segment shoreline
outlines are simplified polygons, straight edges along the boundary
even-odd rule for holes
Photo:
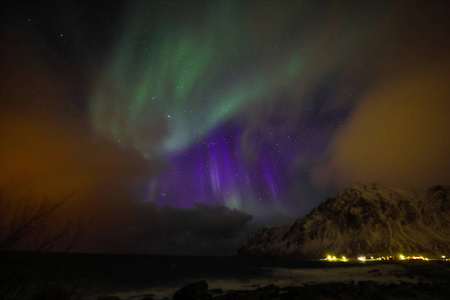
[[[279,291],[299,289],[308,286],[342,285],[345,290],[347,285],[370,281],[375,285],[406,284],[434,284],[441,281],[446,282],[450,287],[450,263],[442,261],[383,261],[347,262],[307,261],[303,260],[245,257],[205,257],[159,256],[107,255],[36,253],[9,253],[8,258],[0,261],[0,270],[6,270],[3,278],[8,279],[14,270],[23,267],[25,271],[19,274],[22,281],[28,284],[24,290],[18,291],[23,295],[22,299],[31,298],[41,287],[58,289],[66,288],[72,292],[72,299],[83,300],[97,300],[101,299],[118,300],[150,300],[171,299],[176,291],[187,284],[205,280],[210,291],[222,291],[221,294],[211,292],[207,299],[239,291],[245,294],[266,286],[275,286]]]
[[[208,288],[204,295],[194,299],[293,299],[293,294],[304,295],[309,295],[307,299],[316,299],[313,297],[332,297],[333,293],[337,296],[344,291],[349,295],[354,295],[349,298],[335,298],[339,299],[388,299],[391,295],[402,295],[426,299],[427,292],[432,292],[434,296],[427,299],[446,299],[450,293],[450,264],[444,264],[435,264],[411,262],[404,262],[400,263],[373,263],[350,265],[341,267],[331,264],[329,268],[325,267],[313,268],[273,268],[270,276],[246,281],[223,279],[206,279],[196,278],[182,285],[159,289],[147,290],[140,293],[132,292],[110,294],[111,300],[140,299],[151,300],[174,299],[173,295],[184,286],[197,283],[203,280],[207,282]],[[366,291],[372,291],[378,298],[365,295]],[[95,296],[84,300],[96,300]],[[386,296],[379,298],[380,294]],[[381,292],[374,293],[377,289]],[[396,299],[405,299],[401,297]]]

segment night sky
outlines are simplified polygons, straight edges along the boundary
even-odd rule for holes
[[[59,210],[52,222],[56,228],[69,219],[83,223],[86,229],[74,250],[92,252],[209,255],[233,255],[248,233],[265,225],[286,223],[305,214],[335,192],[354,183],[377,183],[389,186],[418,189],[450,182],[450,5],[437,1],[252,1],[246,2],[224,1],[79,1],[42,2],[2,1],[1,26],[0,189],[4,198],[18,200],[28,198],[55,201],[69,196],[69,202]]]

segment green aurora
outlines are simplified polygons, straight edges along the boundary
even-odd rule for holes
[[[132,145],[148,158],[156,153],[179,151],[202,139],[214,128],[244,110],[251,110],[256,106],[264,106],[267,101],[277,100],[284,91],[294,88],[301,89],[303,85],[332,70],[334,66],[326,62],[331,57],[342,56],[346,53],[337,49],[330,51],[328,59],[322,62],[317,60],[318,50],[329,36],[328,27],[322,28],[315,34],[302,37],[302,32],[295,32],[296,37],[285,32],[285,38],[278,41],[264,38],[264,23],[246,19],[246,9],[243,4],[230,1],[221,1],[204,8],[207,12],[201,15],[194,21],[189,17],[177,14],[157,16],[155,21],[148,13],[150,4],[142,3],[133,10],[132,17],[126,17],[125,28],[107,63],[106,67],[94,90],[91,103],[91,113],[95,128],[100,132],[115,141]],[[288,17],[285,26],[292,25],[293,19]],[[342,40],[337,44],[341,49],[347,41]]]

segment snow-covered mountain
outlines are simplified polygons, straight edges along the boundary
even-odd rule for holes
[[[437,257],[441,255],[450,253],[450,187],[436,186],[420,192],[410,190],[389,188],[375,185],[355,185],[340,192],[333,197],[326,200],[304,217],[297,220],[290,225],[264,228],[251,234],[240,249],[239,254],[243,255],[312,258],[321,258],[328,254],[351,256],[366,255],[397,255],[401,253],[407,255],[419,254]]]

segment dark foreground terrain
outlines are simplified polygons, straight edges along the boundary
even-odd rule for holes
[[[209,290],[205,291],[193,288],[203,283],[199,282],[187,285],[175,293],[173,299],[214,299],[219,300],[274,299],[282,300],[305,299],[383,299],[448,299],[450,292],[448,285],[428,283],[414,283],[402,282],[398,284],[393,283],[389,284],[379,284],[373,281],[360,281],[356,283],[352,282],[338,282],[315,284],[306,284],[302,286],[289,286],[281,288],[275,285],[270,285],[251,290],[232,291],[225,293],[220,290]],[[153,299],[151,295],[147,295],[147,298],[141,299]],[[121,299],[112,297],[109,299]]]
[[[130,299],[136,300],[165,299],[339,299],[449,299],[450,291],[450,263],[438,261],[421,261],[346,263],[236,257],[189,257],[71,254],[41,253],[2,253],[0,257],[0,299],[41,300],[46,299],[59,300],[76,299],[97,300]]]

